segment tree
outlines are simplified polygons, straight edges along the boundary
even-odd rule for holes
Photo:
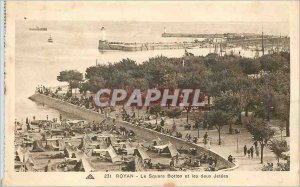
[[[193,113],[191,117],[191,119],[195,121],[196,128],[198,129],[198,139],[200,136],[200,127],[202,124],[203,129],[208,128],[206,129],[210,129],[213,126],[209,126],[207,119],[208,121],[208,113],[210,112],[200,112],[198,113]]]
[[[255,74],[259,73],[260,65],[258,61],[256,60],[255,60],[248,58],[242,58],[240,62],[240,66],[242,67],[243,73],[248,74],[246,75]]]
[[[80,84],[83,80],[83,76],[82,73],[79,72],[75,70],[64,70],[66,71],[61,71],[59,75],[57,76],[57,80],[61,82],[68,82],[70,91],[72,91],[73,88],[79,88]],[[75,93],[75,98],[76,96],[76,91]]]
[[[170,58],[159,56],[149,59],[143,63],[139,64],[132,60],[128,59],[124,59],[119,62],[103,64],[87,68],[85,75],[86,80],[82,83],[82,76],[78,71],[77,73],[73,70],[61,72],[57,80],[69,83],[70,87],[77,87],[80,83],[80,92],[88,91],[95,92],[104,87],[114,89],[116,88],[125,89],[130,92],[134,89],[141,89],[142,91],[151,88],[155,88],[161,90],[165,88],[169,88],[171,92],[176,88],[185,89],[200,89],[203,94],[207,95],[209,108],[215,111],[219,110],[229,116],[231,120],[238,119],[236,122],[242,123],[241,111],[245,111],[246,116],[250,110],[256,117],[281,120],[286,126],[286,135],[289,136],[290,77],[290,58],[289,53],[280,52],[282,53],[270,54],[254,59],[239,57],[231,55],[225,55],[223,58],[215,54],[210,54],[206,56],[199,56],[179,58]],[[186,107],[187,113],[187,123],[189,117],[190,107]],[[273,109],[269,114],[269,108]],[[232,130],[231,123],[229,128]],[[213,97],[214,103],[211,102]],[[183,59],[185,63],[183,67]]]
[[[181,110],[177,109],[179,108],[176,108],[166,111],[166,115],[174,120],[173,121],[174,125],[175,124],[175,120],[174,119],[180,116],[181,114]]]
[[[286,141],[282,140],[279,140],[281,141],[275,139],[270,141],[271,143],[268,145],[270,149],[275,155],[277,159],[278,163],[280,158],[283,159],[283,157],[282,153],[287,152],[289,149]]]
[[[263,151],[266,144],[267,146],[268,141],[274,136],[274,130],[270,129],[266,124],[266,121],[258,119],[254,119],[254,118],[248,122],[247,126],[246,126],[248,131],[249,131],[252,136],[252,139],[259,142],[261,147],[261,165],[263,162]]]
[[[265,71],[271,71],[271,72],[279,70],[284,67],[284,65],[288,63],[286,58],[285,58],[279,54],[267,54],[269,55],[265,55],[260,58],[261,69],[263,69]]]
[[[229,92],[226,92],[228,93],[224,93],[220,95],[222,96],[216,97],[213,108],[220,111],[222,111],[227,114],[226,115],[228,119],[226,119],[230,126],[229,127],[229,132],[231,135],[233,131],[232,124],[237,119],[241,112],[241,109],[239,105],[239,100],[236,96]]]
[[[277,53],[270,55],[266,55],[260,58],[261,68],[267,72],[268,78],[268,83],[270,95],[270,102],[274,107],[273,117],[285,122],[286,124],[286,136],[289,137],[290,135],[289,112],[290,106],[290,58],[288,53],[280,52],[282,53]]]
[[[289,137],[290,135],[290,125],[289,121],[290,107],[290,86],[289,73],[288,73],[282,69],[279,71],[271,73],[269,78],[270,82],[270,90],[272,94],[271,101],[270,101],[274,108],[273,116],[281,121],[286,124],[285,130],[286,128],[286,136]]]
[[[131,78],[129,81],[129,88],[132,90],[136,89],[140,89],[142,91],[146,90],[148,87],[148,83],[145,79],[141,78]]]
[[[262,99],[261,94],[264,94],[259,92],[259,91],[263,91],[255,84],[255,80],[254,80],[247,77],[241,80],[241,83],[239,95],[240,99],[239,100],[240,104],[242,107],[243,111],[245,111],[245,116],[248,117],[249,111],[255,111],[256,107],[257,107],[257,103],[260,103]]]
[[[193,113],[191,116],[191,118],[194,122],[195,120],[195,124],[199,129],[199,125],[205,121],[203,120],[207,119],[203,116],[208,112],[200,112],[196,113]]]
[[[153,105],[155,106],[151,106],[149,112],[151,114],[156,116],[156,124],[157,126],[157,121],[158,115],[161,111],[161,106],[159,105]]]
[[[85,93],[87,91],[91,91],[89,92],[95,93],[105,86],[105,81],[102,77],[98,76],[94,76],[92,77],[88,80],[86,82],[82,83],[80,87],[80,91]]]
[[[284,132],[285,126],[283,123],[280,123],[279,128],[281,135],[281,141],[283,136],[282,135],[283,130]]]
[[[218,144],[221,145],[221,131],[223,127],[224,126],[230,123],[230,115],[227,113],[223,111],[219,110],[212,110],[214,111],[210,111],[205,115],[204,116],[205,120],[207,121],[209,125],[214,126],[218,131]]]

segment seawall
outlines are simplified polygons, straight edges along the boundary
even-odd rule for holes
[[[105,50],[111,50],[130,51],[139,51],[158,50],[177,49],[192,48],[200,45],[196,43],[190,43],[192,42],[186,43],[141,43],[129,43],[111,42],[99,40],[98,48],[100,51]]]
[[[198,152],[205,153],[210,156],[217,159],[217,166],[220,168],[224,168],[225,170],[229,170],[233,169],[237,167],[235,164],[231,163],[221,156],[214,152],[205,148],[190,142],[172,136],[157,132],[153,130],[141,127],[136,126],[130,123],[122,121],[117,121],[116,126],[122,126],[129,130],[133,130],[138,138],[147,141],[151,141],[159,137],[162,141],[166,143],[170,142],[178,149],[184,149],[195,148]],[[43,95],[39,94],[35,94],[28,98],[35,102],[46,105],[57,110],[62,111],[89,121],[101,121],[105,119],[105,116],[96,112],[88,110],[84,108],[53,98]]]
[[[163,32],[162,37],[185,37],[200,38],[223,38],[224,36],[224,34],[200,34],[184,33],[164,33]]]

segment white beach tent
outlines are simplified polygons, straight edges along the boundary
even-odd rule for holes
[[[178,153],[179,155],[179,153],[175,147],[169,142],[168,144],[162,145],[154,146],[154,148],[160,150],[160,152],[169,152],[171,156],[171,157],[175,157]]]

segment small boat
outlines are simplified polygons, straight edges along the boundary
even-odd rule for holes
[[[51,43],[53,43],[53,38],[52,40],[51,34],[49,38],[48,37],[48,42]]]
[[[47,31],[47,27],[40,27],[37,26],[29,28],[30,31]],[[24,20],[26,18],[27,19],[25,16]]]

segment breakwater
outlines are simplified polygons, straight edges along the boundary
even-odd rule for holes
[[[222,38],[226,35],[224,34],[200,34],[184,33],[164,33],[163,32],[162,37],[184,37],[199,38]]]
[[[194,42],[183,42],[179,43],[175,42],[171,43],[129,43],[115,42],[111,42],[100,40],[99,41],[98,48],[100,51],[111,50],[130,51],[141,51],[156,50],[175,49],[193,48],[194,47],[198,46],[200,45]]]
[[[133,125],[133,124],[123,121],[117,121],[117,127],[122,126],[129,130],[133,130],[138,138],[147,141],[151,141],[155,139],[160,138],[163,142],[167,143],[169,142],[173,144],[177,149],[184,149],[195,148],[199,154],[199,152],[204,153],[217,159],[217,167],[226,170],[230,170],[235,168],[236,166],[235,164],[231,163],[221,156],[214,152],[205,148],[190,142],[165,134],[157,132],[153,130]],[[82,107],[77,106],[58,99],[53,98],[40,94],[35,94],[28,98],[35,102],[46,105],[51,108],[53,108],[57,110],[62,111],[86,120],[91,121],[99,122],[105,119],[105,116],[94,111],[88,110]]]

